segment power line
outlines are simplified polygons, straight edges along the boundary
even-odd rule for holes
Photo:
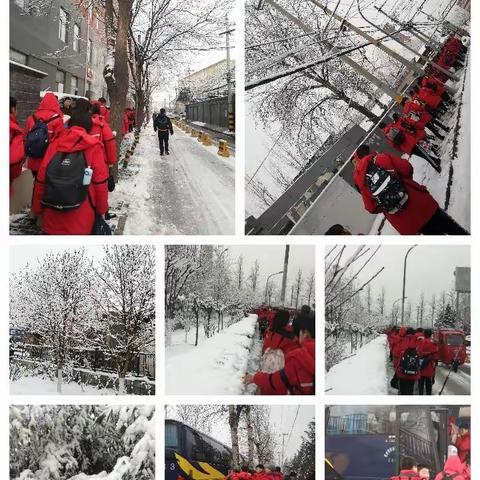
[[[287,440],[285,447],[285,451],[287,449],[289,441],[291,437],[296,420],[298,416],[300,405],[298,405],[297,408],[294,420],[292,424],[292,426],[289,434]]]

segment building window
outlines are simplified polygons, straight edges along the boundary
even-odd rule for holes
[[[78,79],[76,76],[72,76],[71,79],[71,94],[78,95]]]
[[[93,63],[94,55],[93,48],[93,44],[91,39],[88,39],[87,46],[87,60],[89,64],[91,64]]]
[[[62,70],[57,70],[56,75],[56,91],[60,93],[64,93],[65,85],[65,72],[61,71]]]
[[[74,51],[79,52],[80,50],[80,27],[78,24],[74,24],[73,31],[73,47]]]
[[[65,9],[61,8],[60,7],[59,18],[59,29],[58,33],[59,39],[63,41],[65,43],[67,43],[68,39],[68,14]]]
[[[27,55],[24,54],[13,49],[10,49],[10,60],[20,64],[27,65]]]

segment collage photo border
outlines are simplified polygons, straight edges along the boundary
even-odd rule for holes
[[[2,323],[1,327],[0,398],[2,433],[1,438],[0,461],[4,468],[4,478],[8,478],[9,452],[9,406],[26,404],[71,405],[105,404],[116,405],[155,405],[157,410],[156,441],[156,479],[164,479],[164,433],[165,405],[176,404],[216,404],[315,405],[316,437],[316,479],[324,479],[325,429],[325,405],[417,405],[438,404],[471,405],[472,417],[473,457],[480,457],[479,446],[480,384],[477,377],[478,357],[476,350],[479,344],[480,288],[479,266],[480,262],[480,191],[473,179],[480,179],[480,163],[473,160],[480,158],[480,137],[476,128],[480,123],[472,117],[471,168],[471,236],[458,238],[427,237],[317,236],[294,236],[284,237],[263,236],[247,237],[243,234],[245,195],[244,189],[245,167],[245,142],[249,140],[245,128],[245,72],[244,49],[245,41],[243,0],[236,0],[235,17],[237,29],[236,90],[236,147],[237,157],[235,186],[236,236],[142,236],[111,237],[104,242],[94,237],[22,237],[9,235],[7,202],[9,190],[5,181],[1,186],[2,209],[0,214],[2,247],[0,253],[1,278],[0,285]],[[315,246],[316,323],[320,327],[316,344],[316,395],[307,397],[277,396],[237,396],[165,395],[164,302],[164,270],[165,246],[183,244],[240,245],[287,245]],[[369,395],[329,395],[325,394],[324,355],[324,254],[326,247],[334,244],[365,245],[462,245],[470,247],[472,293],[471,300],[472,335],[473,341],[471,394],[467,396],[429,397],[422,396],[404,397]],[[9,259],[11,246],[88,246],[102,244],[146,244],[155,246],[156,258],[156,394],[151,396],[113,396],[87,395],[83,396],[23,395],[11,395],[9,381],[9,321]],[[2,19],[4,29],[0,29],[0,47],[2,57],[6,63],[9,42],[8,15]],[[472,43],[472,78],[480,78],[480,44],[478,39]],[[477,38],[480,21],[480,4],[472,1],[472,37]],[[2,109],[6,111],[8,75],[0,77]],[[6,115],[2,127],[3,158],[6,158]],[[480,478],[480,461],[473,461],[472,466],[473,478]],[[479,89],[472,88],[472,105],[480,105]],[[6,161],[1,166],[2,179],[7,177]]]

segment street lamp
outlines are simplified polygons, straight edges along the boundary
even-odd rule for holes
[[[410,247],[407,251],[404,258],[404,267],[403,280],[402,301],[402,302],[401,325],[404,326],[404,310],[405,302],[406,296],[405,298],[406,278],[406,272],[407,260],[409,253],[418,245],[413,245],[415,246]]]
[[[265,304],[267,304],[268,292],[268,285],[270,278],[276,275],[282,274],[283,273],[283,269],[282,271],[274,273],[268,276],[267,278],[265,290]]]
[[[393,302],[392,307],[392,322],[393,320],[395,321],[395,325],[397,325],[397,317],[396,315],[394,320],[393,315],[395,304],[403,299],[402,297],[401,297],[397,299]],[[406,296],[405,298],[407,298]]]

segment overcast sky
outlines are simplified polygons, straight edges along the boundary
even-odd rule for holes
[[[57,253],[69,249],[81,248],[83,245],[63,246],[42,246],[44,245],[26,246],[14,246],[10,247],[10,273],[16,273],[28,264],[35,266],[38,260],[40,260],[49,253]],[[103,257],[103,246],[97,245],[99,246],[86,246],[85,249],[86,253],[89,257],[93,257],[99,260]]]
[[[455,267],[470,267],[470,248],[466,246],[416,246],[408,255],[407,265],[406,297],[415,305],[423,290],[428,302],[434,293],[438,296],[443,290],[448,291],[454,287],[454,273]],[[365,282],[382,267],[386,267],[372,283],[372,297],[376,298],[383,285],[386,291],[386,303],[388,311],[394,301],[402,297],[403,265],[405,255],[410,246],[382,246],[376,255],[359,275],[358,280],[359,285]],[[359,246],[347,246],[342,258],[346,260]],[[363,263],[361,258],[356,264],[356,268],[351,267],[350,272],[355,272]],[[376,246],[370,246],[371,253]],[[361,257],[366,260],[368,255]],[[327,247],[328,252],[331,247]]]
[[[236,261],[241,254],[244,258],[244,266],[245,278],[247,278],[256,259],[258,259],[260,266],[260,272],[258,284],[261,292],[265,292],[266,281],[268,276],[273,273],[283,271],[283,267],[285,251],[285,245],[271,246],[257,246],[243,245],[241,246],[229,246],[231,260]],[[315,258],[314,246],[290,246],[289,260],[287,282],[287,298],[289,290],[288,286],[294,282],[299,269],[302,269],[303,278],[306,279],[311,272],[314,272]],[[269,279],[280,286],[282,275],[278,275]]]
[[[281,406],[270,406],[272,427],[278,434],[278,443],[279,447],[276,453],[277,458],[272,459],[272,463],[279,464],[281,453],[282,433],[291,434],[289,439],[285,436],[285,458],[290,458],[295,454],[299,447],[303,436],[309,422],[315,418],[314,406],[289,406],[283,405]],[[225,418],[225,422],[219,423],[213,426],[210,435],[217,440],[226,445],[231,446],[231,440],[229,426]],[[298,408],[298,416],[296,413]],[[241,445],[240,449],[243,450]]]

